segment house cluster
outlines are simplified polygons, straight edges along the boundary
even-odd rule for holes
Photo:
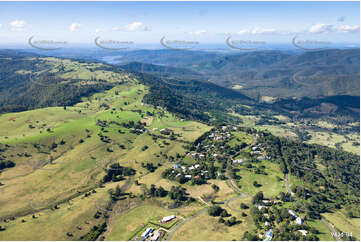
[[[263,210],[261,209],[267,207],[265,206],[270,206],[272,205],[272,201],[266,198],[262,200],[261,204],[257,204],[256,207],[257,205],[258,210]]]
[[[288,210],[288,213],[295,218],[295,223],[299,225],[302,225],[304,223],[302,219],[292,210]]]
[[[161,233],[162,228],[156,230],[152,227],[148,227],[141,235],[141,237],[136,237],[136,240],[147,241],[158,241],[161,239],[162,231]],[[160,223],[164,224],[176,219],[176,216],[174,215],[168,215],[170,216],[166,216],[159,220]]]
[[[265,159],[270,160],[270,156],[267,156],[261,155],[265,153],[264,151],[264,147],[262,147],[263,144],[262,143],[252,147],[252,151],[251,153],[255,155],[260,155],[256,158],[263,161]]]
[[[231,138],[232,136],[230,132],[226,131],[227,130],[227,126],[222,126],[222,132],[221,132],[217,130],[211,133],[208,137],[209,138],[214,140],[215,141],[223,140]]]
[[[206,154],[199,153],[195,152],[191,153],[188,153],[186,154],[187,156],[190,155],[194,158],[197,159],[202,159],[206,158]]]
[[[172,173],[177,173],[175,176],[175,178],[180,177],[178,176],[184,175],[185,178],[190,179],[194,176],[194,179],[197,179],[201,177],[199,176],[206,176],[208,172],[207,170],[203,170],[199,169],[202,167],[198,164],[196,164],[189,166],[181,166],[177,164],[175,164],[173,165],[174,171],[173,169]]]
[[[233,160],[233,164],[242,164],[244,162],[243,159],[235,159],[237,160]]]

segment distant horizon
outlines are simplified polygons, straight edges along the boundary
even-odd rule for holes
[[[26,44],[31,36],[40,40],[66,41],[70,43],[92,43],[96,37],[116,41],[132,41],[136,43],[157,43],[163,36],[170,40],[189,41],[197,41],[203,43],[218,43],[231,36],[234,40],[259,41],[281,43],[286,43],[296,36],[306,40],[330,41],[336,43],[360,43],[360,2],[354,2],[80,2],[0,2],[0,43]]]
[[[233,49],[228,46],[225,42],[218,42],[216,43],[201,43],[195,47],[190,48],[189,50],[197,51],[198,50],[222,50],[237,51],[237,49]],[[113,50],[116,51],[121,51],[144,50],[168,50],[159,43],[136,43],[125,50]],[[258,49],[254,49],[259,51],[266,50],[276,50],[280,49],[293,50],[301,50],[294,46],[291,42],[284,42],[282,43],[270,43],[266,44]],[[96,50],[103,50],[97,46],[93,43],[71,43],[67,44],[58,50],[48,50],[51,51],[60,51],[58,52],[74,49],[76,48]],[[41,51],[33,47],[28,44],[4,43],[0,43],[0,49],[19,49]],[[360,43],[345,42],[343,43],[332,43],[328,45],[324,49],[335,49],[339,48],[344,49],[349,49],[360,48]],[[48,52],[44,49],[44,53]],[[113,52],[110,49],[109,52]]]

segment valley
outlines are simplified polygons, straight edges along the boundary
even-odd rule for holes
[[[352,239],[359,239],[359,163],[359,120],[349,113],[343,114],[337,113],[328,119],[323,116],[309,117],[296,108],[301,116],[292,119],[289,112],[281,111],[288,103],[272,108],[238,92],[203,80],[178,79],[134,71],[127,71],[116,66],[90,61],[2,53],[1,58],[3,68],[0,77],[3,96],[1,100],[0,131],[0,240],[140,240],[149,228],[155,229],[152,236],[159,236],[157,240],[328,240],[343,239],[331,235],[328,225],[338,232],[352,232]],[[7,66],[12,66],[14,84],[8,82]],[[175,215],[170,222],[161,222],[164,217]],[[344,216],[341,222],[337,214]]]

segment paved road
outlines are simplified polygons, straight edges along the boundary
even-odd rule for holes
[[[290,187],[289,178],[288,172],[286,175],[285,173],[285,180],[287,192],[291,194],[291,196],[293,196],[293,192],[292,194]],[[336,232],[331,225],[327,223],[324,219],[321,219],[321,221],[328,229],[332,235],[335,234],[336,234]],[[338,237],[333,237],[337,239],[335,240],[339,240],[339,238]]]
[[[242,197],[243,198],[250,196],[249,194],[242,191],[238,188],[239,187],[235,185],[233,180],[232,179],[228,179],[230,180],[227,180],[227,184],[237,193],[239,193]]]
[[[190,221],[202,214],[206,212],[207,210],[207,208],[205,208],[201,210],[195,214],[188,218],[175,225],[167,235],[166,239],[164,240],[167,241],[168,241],[175,231],[181,226],[185,223]]]
[[[335,236],[332,235],[336,235],[337,234],[333,227],[329,224],[323,219],[321,219],[321,221],[329,230],[331,234],[338,242],[340,240],[339,237]]]

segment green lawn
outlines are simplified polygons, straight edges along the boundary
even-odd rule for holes
[[[110,240],[125,241],[131,239],[139,230],[139,228],[144,228],[141,226],[146,224],[152,219],[166,216],[174,214],[172,212],[162,208],[154,206],[149,206],[145,205],[143,206],[139,206],[125,214],[117,217],[114,221],[111,229],[106,237],[106,240]]]

